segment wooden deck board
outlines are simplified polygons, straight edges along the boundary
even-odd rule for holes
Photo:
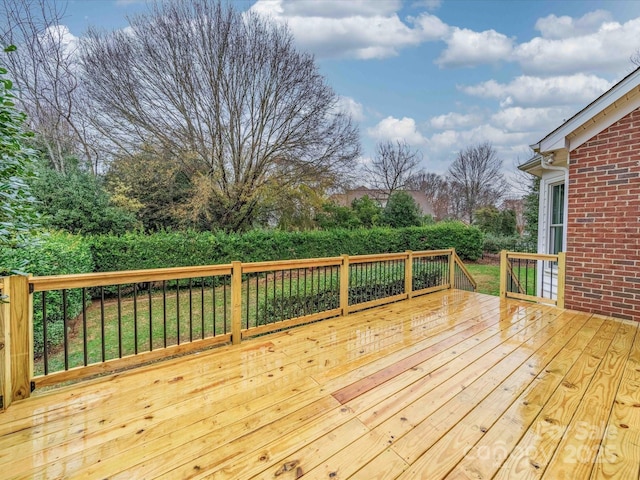
[[[640,466],[640,340],[637,324],[534,304],[459,291],[444,291],[248,340],[237,346],[229,346],[58,389],[16,403],[0,416],[0,467],[4,478],[120,478],[317,479],[560,478],[638,478]],[[567,461],[581,448],[587,452],[581,462]]]

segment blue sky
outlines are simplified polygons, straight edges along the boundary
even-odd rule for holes
[[[505,171],[512,171],[515,164],[527,160],[531,154],[528,145],[534,143],[593,100],[634,68],[629,57],[640,49],[640,1],[587,1],[375,0],[258,0],[231,2],[239,9],[251,9],[288,24],[300,48],[315,54],[320,69],[341,98],[342,107],[351,112],[360,127],[364,162],[371,156],[377,141],[404,139],[423,154],[423,169],[443,174],[459,149],[485,141],[491,142],[503,160]],[[89,24],[110,29],[127,27],[126,16],[145,10],[145,0],[71,0],[68,5],[65,23],[73,36],[81,36]]]

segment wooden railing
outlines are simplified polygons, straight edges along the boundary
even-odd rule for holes
[[[526,300],[555,305],[564,309],[565,266],[566,258],[564,252],[556,254],[538,254],[502,251],[500,267],[500,295],[505,298],[512,298]]]
[[[8,295],[10,303],[0,304],[0,395],[5,407],[13,400],[27,398],[33,388],[78,379],[224,343],[239,344],[243,338],[271,332],[449,288],[475,289],[475,283],[453,249],[282,261],[250,263],[233,262],[223,265],[36,277],[11,276],[0,280],[1,293]]]

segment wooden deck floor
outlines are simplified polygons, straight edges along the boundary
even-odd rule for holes
[[[638,479],[640,471],[640,340],[635,323],[459,291],[447,291],[247,341],[237,348],[227,347],[64,388],[15,404],[0,416],[0,478],[124,478],[331,479],[544,478],[557,479],[608,478]]]

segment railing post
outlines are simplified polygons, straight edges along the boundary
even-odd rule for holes
[[[12,276],[4,279],[4,293],[9,297],[8,302],[5,306],[3,315],[5,322],[4,338],[9,340],[8,353],[5,342],[5,354],[3,358],[8,358],[10,368],[5,372],[5,378],[9,375],[10,381],[3,389],[8,391],[7,397],[3,397],[6,408],[12,401],[29,398],[31,391],[31,380],[33,372],[32,338],[33,334],[32,317],[32,296],[29,290],[29,278],[25,276]]]
[[[238,261],[233,261],[232,264],[231,287],[231,322],[232,344],[236,345],[241,343],[241,335],[242,293],[242,263]]]
[[[413,253],[410,249],[406,251],[407,257],[405,260],[405,291],[408,299],[412,298],[413,268],[412,269],[413,263]]]
[[[342,316],[347,316],[349,312],[348,313],[349,299],[349,283],[350,279],[349,270],[349,255],[342,255],[342,259],[343,259],[340,271],[340,307],[342,311]]]
[[[558,252],[558,264],[557,287],[557,308],[564,308],[565,296],[566,254],[565,252]]]
[[[452,248],[449,254],[449,277],[450,289],[454,289],[455,287],[455,259],[454,257],[455,253],[455,249]]]
[[[500,297],[506,298],[507,292],[507,250],[502,250],[500,254]]]

